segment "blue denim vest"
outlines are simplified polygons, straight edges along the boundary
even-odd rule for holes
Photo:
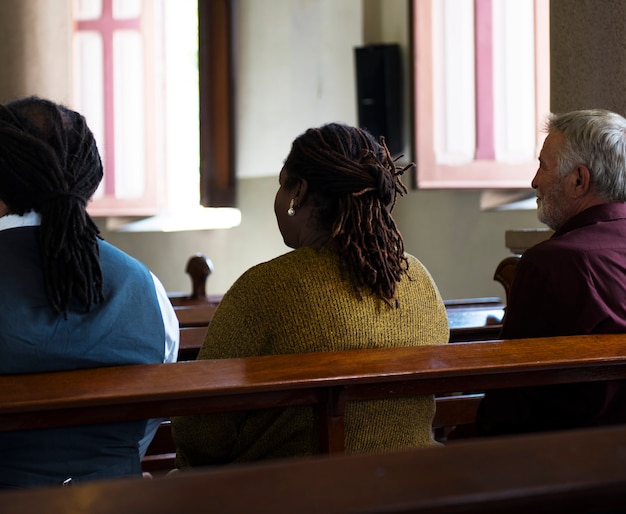
[[[144,265],[106,242],[99,241],[103,283],[104,302],[91,307],[88,313],[83,305],[73,305],[67,319],[52,310],[46,296],[38,239],[39,227],[26,227],[0,231],[0,374],[11,374],[145,363],[163,363],[165,331],[152,277]],[[0,488],[60,484],[69,479],[76,481],[141,474],[138,444],[144,433],[146,420],[132,422],[53,429],[0,433]]]

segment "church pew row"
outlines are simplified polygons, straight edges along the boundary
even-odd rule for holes
[[[445,441],[449,431],[459,425],[473,425],[476,411],[481,394],[469,395],[457,395],[450,397],[446,396],[437,398],[437,412],[433,425],[433,429],[437,440]],[[165,473],[174,467],[175,448],[171,436],[170,422],[164,421],[161,425],[151,445],[143,462],[144,471],[157,475]],[[194,360],[204,340],[206,326],[187,326],[180,329],[180,336],[179,361]],[[456,338],[460,341],[471,341],[473,335],[477,340],[494,339],[498,336],[495,331],[487,332],[499,327],[487,326],[486,327],[466,330],[462,329],[456,329]]]
[[[486,298],[477,298],[454,300],[448,300],[444,302],[448,315],[449,323],[451,328],[483,327],[487,326],[500,325],[504,314],[505,306],[499,298],[490,297]],[[169,297],[179,319],[181,326],[207,326],[213,318],[215,310],[221,301],[222,295],[215,295],[202,298],[180,297]]]
[[[197,326],[181,326],[180,331],[180,342],[178,360],[195,360],[200,349],[204,341],[207,327],[202,324]],[[487,325],[483,327],[454,328],[450,329],[450,343],[494,340],[498,340],[499,336],[501,325]]]
[[[180,312],[179,318],[182,326],[207,326],[211,321],[213,314],[223,295],[219,294],[206,294],[206,287],[208,279],[214,268],[211,260],[200,252],[189,257],[184,271],[190,276],[192,286],[189,294],[178,292],[169,292],[169,299],[176,310]],[[492,328],[485,333],[490,337],[479,337],[483,339],[495,339],[498,333],[492,325],[500,325],[504,315],[505,305],[499,297],[482,297],[478,298],[444,300],[451,329],[452,341],[470,341],[478,339],[471,334],[461,333],[455,338],[455,329],[475,328]],[[499,263],[494,279],[503,285],[507,294],[509,285],[514,273],[518,257],[510,257]],[[475,335],[481,335],[479,331],[475,331]]]
[[[210,260],[200,253],[189,258],[185,271],[191,277],[192,289],[190,294],[171,293],[170,298],[180,321],[180,339],[179,360],[195,360],[203,342],[207,326],[211,320],[223,295],[206,295],[206,282],[213,268]],[[500,298],[493,297],[445,300],[450,326],[450,342],[462,342],[494,340],[499,337],[504,310],[504,305]],[[433,424],[434,432],[438,440],[445,440],[449,430],[460,424],[472,424],[481,395],[477,394],[437,398],[437,414]],[[164,421],[154,439],[143,462],[144,470],[154,474],[162,474],[174,466],[174,446],[169,422]]]
[[[0,401],[0,431],[92,423],[206,412],[299,405],[317,405],[321,423],[321,445],[325,453],[340,454],[344,451],[343,417],[347,401],[429,393],[442,394],[460,391],[482,391],[504,387],[626,378],[626,335],[592,335],[504,341],[473,342],[432,346],[287,355],[128,366],[24,375],[0,376],[0,386],[6,393]],[[482,474],[480,458],[468,472]],[[517,461],[509,464],[515,467],[522,464]]]
[[[450,342],[465,342],[495,340],[499,337],[501,327],[499,323],[504,312],[504,307],[499,298],[478,298],[474,299],[445,301],[451,326],[450,331]],[[220,295],[197,297],[179,295],[171,298],[180,322],[180,336],[179,361],[195,360],[204,340],[206,329],[221,299]],[[452,398],[437,398],[437,416],[433,425],[437,439],[444,441],[450,429],[459,424],[472,424],[480,396],[474,395],[465,395]],[[144,470],[156,474],[165,472],[172,467],[174,458],[169,423],[163,422],[144,462]]]
[[[501,327],[500,322],[504,313],[504,307],[498,299],[476,299],[457,301],[446,302],[446,306],[450,325],[450,342],[466,342],[482,340],[498,340]],[[195,303],[180,303],[174,306],[179,321],[181,332],[181,338],[179,360],[194,360],[204,340],[206,328],[212,319],[221,297],[213,296],[205,302]]]
[[[0,493],[0,500],[6,512],[30,514],[133,514],[144,512],[154,514],[219,512],[224,514],[248,512],[280,514],[297,512],[301,514],[326,513],[330,514],[383,513],[391,514],[422,513],[517,514],[563,512],[570,514],[613,514],[626,511],[626,426],[616,426],[582,430],[470,440],[445,446],[376,454],[330,456],[287,460],[182,472],[151,480],[136,478],[78,484],[72,487],[38,488],[24,491]]]
[[[446,442],[450,431],[459,426],[471,426],[475,424],[476,414],[480,400],[484,395],[480,393],[443,396],[436,396],[436,413],[432,425],[434,438],[440,442]],[[154,476],[164,475],[175,468],[176,447],[172,437],[170,420],[165,420],[160,425],[152,441],[142,462],[142,470]]]
[[[181,326],[179,331],[180,335],[180,340],[178,358],[179,361],[191,360],[195,360],[204,340],[207,328],[206,326]]]
[[[564,383],[626,378],[626,335],[614,334],[477,342],[424,346],[308,353],[142,365],[121,366],[56,372],[0,376],[0,390],[5,392],[0,400],[0,431],[95,423],[220,411],[308,405],[318,405],[322,429],[321,434],[322,448],[329,453],[341,453],[344,448],[343,417],[347,401],[408,396],[424,393],[446,394],[461,392],[478,392],[506,387]]]
[[[498,339],[505,308],[499,297],[480,297],[482,298],[454,299],[445,301],[450,327],[450,342],[463,342],[479,340],[491,340]],[[214,268],[212,261],[201,253],[196,253],[188,259],[185,270],[191,280],[191,290],[190,294],[170,292],[169,298],[177,313],[181,328],[198,328],[208,326],[223,295],[219,294],[206,294],[207,281]],[[516,263],[519,258],[506,258],[498,267],[494,279],[500,282],[508,293],[508,285],[514,272],[515,266],[511,261]],[[192,359],[199,348],[195,343],[187,342],[183,348],[185,359]]]
[[[194,360],[204,340],[204,336],[210,319],[207,321],[208,316],[212,317],[216,307],[206,307],[202,309],[187,308],[183,309],[175,309],[179,320],[181,333],[180,348],[180,355],[179,360]],[[490,324],[492,325],[474,326],[458,326],[450,328],[450,343],[488,340],[498,340],[502,324]]]

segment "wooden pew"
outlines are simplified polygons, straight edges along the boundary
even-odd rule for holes
[[[500,283],[503,287],[505,291],[505,299],[508,304],[510,288],[514,278],[518,264],[519,264],[521,257],[520,255],[513,255],[504,259],[498,264],[494,273],[494,280]]]
[[[489,340],[496,340],[499,336],[501,328],[499,321],[504,313],[504,305],[499,298],[492,297],[457,300],[447,300],[445,303],[451,325],[450,332],[450,342],[465,342]],[[198,352],[203,343],[206,330],[203,321],[209,322],[221,297],[214,296],[196,304],[179,301],[176,309],[181,321],[179,360],[195,360]],[[446,442],[448,433],[457,425],[473,425],[478,404],[482,395],[478,394],[437,398],[437,414],[433,424],[436,440]],[[148,450],[148,454],[144,462],[144,470],[154,474],[164,473],[173,467],[175,447],[171,439],[169,423],[164,423],[160,428],[154,442]],[[195,283],[200,281],[196,276]]]
[[[477,410],[482,394],[463,395],[436,397],[437,409],[433,425],[435,437],[439,442],[446,442],[450,431],[460,425],[474,425]],[[151,445],[143,462],[144,471],[157,475],[166,473],[174,467],[175,451],[175,446],[171,436],[171,424],[167,421],[162,423]],[[178,361],[195,360],[198,352],[203,342],[207,327],[199,326],[189,326],[180,328],[180,344]],[[472,341],[472,335],[477,335],[476,340],[496,339],[499,332],[499,326],[494,325],[483,328],[476,328],[475,330],[451,329],[451,340],[460,341]]]
[[[450,300],[445,302],[450,324],[450,342],[465,342],[498,339],[502,326],[500,322],[504,313],[504,306],[499,298],[478,298],[463,300]],[[181,360],[194,360],[204,340],[204,335],[221,299],[220,295],[207,297],[201,303],[180,303],[174,306],[181,329]]]
[[[454,329],[467,328],[481,328],[487,326],[496,326],[501,327],[501,321],[504,315],[505,306],[499,298],[479,298],[452,300],[448,300],[444,302],[448,315],[450,327]],[[212,319],[215,310],[221,300],[221,295],[206,296],[200,303],[195,300],[187,302],[180,301],[173,305],[182,326],[191,326],[208,325]]]
[[[180,328],[180,340],[178,358],[179,361],[191,360],[195,360],[204,340],[207,328],[206,326],[187,326]]]
[[[457,391],[481,391],[506,387],[626,378],[626,335],[593,335],[506,341],[464,343],[434,346],[302,354],[116,367],[25,375],[0,376],[0,388],[8,393],[0,401],[0,431],[114,421],[206,412],[302,405],[316,405],[321,419],[321,446],[326,453],[341,454],[344,449],[343,418],[347,401],[403,396],[424,393],[453,393]],[[438,400],[438,412],[433,426],[454,422],[446,419],[445,406],[464,399],[455,396]]]
[[[505,305],[499,297],[480,297],[482,298],[454,299],[445,301],[450,327],[450,342],[464,342],[480,340],[493,340],[498,338],[504,313]],[[198,253],[189,258],[185,271],[190,277],[192,286],[190,294],[170,293],[169,297],[176,311],[181,328],[208,326],[223,295],[219,294],[206,295],[206,283],[214,268],[212,262],[204,254]],[[517,260],[508,258],[498,265],[494,279],[500,282],[508,295],[508,282],[512,277]],[[202,341],[196,338],[197,346],[188,339],[184,347],[185,360],[192,360],[196,355]]]
[[[0,500],[6,509],[23,514],[134,514],[141,512],[164,514],[175,512],[194,514],[217,511],[224,513],[254,512],[259,514],[368,513],[478,513],[519,514],[552,512],[608,514],[626,511],[626,427],[618,427],[474,440],[440,448],[429,448],[391,453],[297,459],[178,473],[162,479],[148,480],[134,479],[103,481],[63,488],[46,488],[0,493]]]
[[[223,295],[219,294],[206,295],[206,283],[213,270],[212,261],[199,252],[189,258],[185,271],[191,278],[192,287],[190,294],[170,293],[169,297],[177,315],[181,329],[181,350],[179,360],[194,360],[204,340],[204,332],[211,321]],[[476,298],[448,300],[444,301],[448,314],[450,329],[450,342],[465,342],[483,340],[496,340],[499,336],[505,306],[499,297]]]
[[[192,305],[201,304],[207,302],[212,303],[214,299],[206,294],[206,285],[208,278],[214,269],[212,261],[202,253],[198,253],[193,255],[188,259],[185,270],[191,280],[191,291],[189,294],[179,293],[169,293],[169,297],[171,302],[175,307],[181,305]]]
[[[487,297],[483,298],[477,298],[450,300],[443,301],[446,307],[450,329],[450,343],[498,339],[502,326],[505,309],[505,305],[498,297]]]
[[[175,308],[179,320],[181,333],[179,360],[194,360],[197,356],[198,352],[202,345],[208,324],[212,318],[217,306],[205,305],[200,308],[186,307]],[[494,340],[498,339],[502,326],[501,324],[487,324],[482,326],[455,326],[450,328],[450,343]]]
[[[322,446],[326,452],[339,453],[344,449],[343,418],[347,401],[408,396],[425,393],[479,392],[506,387],[579,382],[626,378],[626,335],[589,335],[426,346],[310,353],[102,368],[46,373],[0,376],[0,390],[5,391],[0,403],[0,431],[118,421],[209,412],[309,405],[318,405],[322,422]]]
[[[212,319],[216,309],[217,309],[218,303],[205,303],[207,304],[195,305],[175,306],[174,309],[179,321],[180,328],[191,327],[202,327],[206,329]]]
[[[486,325],[500,324],[504,315],[505,305],[499,297],[483,297],[477,298],[444,300],[450,327],[480,327]]]
[[[449,432],[460,425],[471,426],[475,424],[476,415],[479,403],[484,395],[480,393],[436,397],[436,413],[432,424],[434,437],[438,442],[447,443]],[[142,470],[154,476],[163,475],[175,468],[176,447],[171,434],[171,422],[167,420],[162,422],[142,462]]]
[[[188,328],[198,328],[198,330],[187,333],[183,351],[185,359],[191,359],[195,357],[203,339],[198,336],[202,328],[206,330],[223,295],[206,295],[206,283],[209,276],[213,271],[213,264],[207,257],[199,253],[190,257],[187,263],[185,271],[190,277],[192,286],[190,294],[176,293],[169,293],[168,296],[177,315],[181,329]]]

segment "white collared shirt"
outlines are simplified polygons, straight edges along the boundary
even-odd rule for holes
[[[0,217],[0,231],[12,228],[32,226],[39,226],[41,223],[41,215],[34,211],[28,211],[25,215],[21,216],[14,214],[7,214],[4,216]]]

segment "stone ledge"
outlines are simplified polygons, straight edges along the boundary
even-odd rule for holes
[[[542,241],[546,240],[553,234],[553,230],[546,228],[538,228],[536,229],[523,229],[507,230],[505,233],[505,246],[514,254],[522,254],[527,249]]]

